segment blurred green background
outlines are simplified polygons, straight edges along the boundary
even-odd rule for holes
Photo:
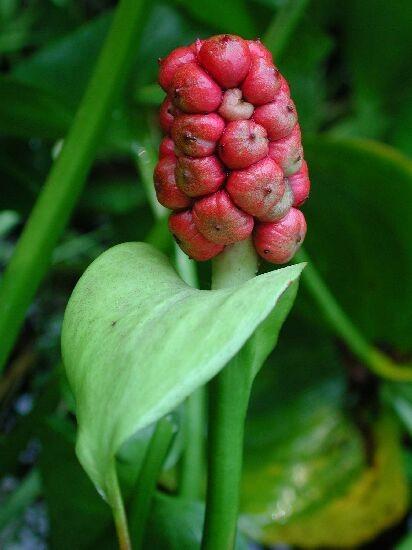
[[[75,421],[73,400],[61,368],[59,339],[63,312],[72,288],[88,264],[106,248],[124,241],[145,240],[173,256],[173,248],[164,217],[153,200],[151,174],[160,135],[155,112],[163,96],[156,84],[157,60],[175,47],[220,32],[261,38],[273,52],[277,64],[290,83],[299,114],[312,183],[311,199],[303,209],[309,225],[305,248],[336,299],[366,338],[400,364],[412,360],[412,2],[405,0],[389,3],[383,0],[208,0],[148,1],[141,32],[134,45],[137,62],[107,123],[91,172],[72,217],[54,251],[51,266],[31,306],[0,386],[0,547],[7,549],[60,549],[115,548],[109,511],[78,464],[74,453]],[[293,547],[412,548],[411,519],[408,494],[412,478],[412,383],[378,379],[354,356],[325,319],[324,313],[302,283],[294,309],[282,332],[279,344],[257,379],[248,419],[240,526],[245,535],[254,540],[250,548],[285,543]],[[0,267],[5,267],[76,112],[111,22],[115,3],[102,0],[0,0]],[[202,511],[199,504],[178,508],[170,497],[157,495],[147,534],[147,548],[198,549]],[[160,484],[167,493],[173,491],[182,442],[175,442]],[[126,450],[120,458],[126,483],[136,455]],[[210,266],[200,265],[199,278],[204,288],[209,284]]]

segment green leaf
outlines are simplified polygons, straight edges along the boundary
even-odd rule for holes
[[[412,6],[409,0],[399,0],[388,7],[388,2],[384,0],[351,0],[345,2],[344,21],[345,42],[347,54],[356,91],[360,94],[365,94],[392,100],[394,93],[393,82],[406,89],[412,83],[411,72],[411,63],[412,35],[410,31],[410,24],[412,13]]]
[[[50,43],[15,65],[11,74],[21,81],[34,85],[54,93],[71,105],[76,106],[81,98],[111,22],[112,15],[110,11],[80,27],[70,34]]]
[[[144,548],[149,548],[165,550],[199,550],[201,541],[204,518],[204,504],[196,501],[189,501],[178,498],[170,497],[159,493],[155,497],[148,523],[146,529],[146,534],[144,544]],[[247,550],[248,545],[245,539],[238,532],[235,550]]]
[[[410,237],[412,229],[412,162],[391,148],[372,141],[324,137],[306,140],[305,150],[313,184],[311,199],[304,208],[309,228],[306,245],[315,265],[349,316],[371,340],[404,350],[411,349],[410,328],[412,324],[412,249],[410,245]],[[313,310],[307,310],[313,319]]]
[[[275,460],[268,461],[261,447],[259,457],[265,456],[263,464],[255,462],[254,467],[261,476],[252,493],[244,494],[244,509],[250,514],[242,519],[244,527],[260,541],[271,546],[281,541],[294,546],[335,548],[340,547],[357,548],[401,519],[405,513],[408,503],[407,486],[401,451],[399,431],[391,418],[383,417],[373,426],[373,458],[343,490],[341,474],[347,477],[351,464],[356,467],[356,453],[359,458],[360,448],[355,454],[355,463],[350,453],[350,446],[361,444],[353,428],[349,426],[340,413],[341,434],[335,430],[329,431],[315,424],[309,432],[289,436],[292,443],[271,450]],[[321,498],[319,507],[310,509],[304,514],[294,516],[293,512],[297,504],[305,496]],[[317,406],[313,402],[313,408],[301,416],[301,422],[305,422],[305,416],[313,419]],[[323,494],[318,490],[329,485],[330,494]],[[332,419],[326,421],[330,428],[337,415],[332,415]]]
[[[107,533],[112,524],[110,509],[98,496],[93,486],[78,462],[75,455],[73,426],[65,421],[54,419],[44,426],[41,438],[43,450],[40,459],[40,468],[44,493],[50,521],[50,541],[53,548],[60,550],[68,550],[74,548],[81,550],[94,547],[112,549],[114,543]]]
[[[251,39],[256,37],[257,30],[250,7],[243,0],[227,0],[224,2],[217,0],[210,0],[206,3],[199,0],[176,0],[176,3],[184,7],[192,15],[200,21],[205,23],[222,32],[227,32],[241,35]]]
[[[0,81],[0,133],[10,136],[25,137],[39,137],[56,139],[64,135],[72,119],[72,111],[68,108],[58,99],[54,95],[34,86],[22,83],[15,79],[2,77]]]
[[[319,384],[285,403],[272,406],[272,410],[259,415],[253,415],[247,423],[245,461],[242,489],[242,510],[247,516],[256,537],[260,540],[259,531],[277,524],[289,523],[318,508],[342,493],[360,472],[364,464],[363,444],[359,433],[342,412],[343,384],[337,380]]]
[[[213,291],[200,291],[187,286],[178,276],[165,256],[145,243],[127,243],[108,250],[88,268],[76,287],[67,307],[63,326],[62,347],[65,366],[76,399],[79,428],[77,451],[81,462],[96,485],[107,494],[108,477],[113,459],[121,444],[138,431],[170,411],[199,386],[208,381],[238,352],[260,324],[268,317],[280,298],[297,281],[303,265],[292,266],[254,278],[239,287]]]

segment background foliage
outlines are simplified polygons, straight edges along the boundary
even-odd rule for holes
[[[173,47],[219,32],[234,32],[249,38],[264,37],[283,73],[289,79],[300,117],[313,187],[312,197],[304,209],[309,228],[306,247],[316,267],[342,307],[369,340],[399,363],[412,358],[412,226],[412,65],[411,2],[403,0],[391,4],[380,0],[235,0],[225,1],[175,0],[148,4],[141,32],[135,43],[136,61],[132,74],[109,119],[91,172],[71,220],[55,249],[49,271],[28,311],[24,325],[0,386],[2,435],[0,441],[0,546],[7,548],[114,548],[111,515],[78,463],[74,453],[74,403],[60,364],[60,331],[63,311],[74,285],[88,264],[107,247],[126,241],[144,240],[172,256],[173,250],[161,211],[157,210],[149,190],[154,150],[160,137],[155,115],[161,96],[155,82],[158,59]],[[298,547],[375,544],[383,548],[408,547],[409,487],[412,477],[412,384],[378,379],[353,356],[325,318],[317,302],[302,283],[295,306],[276,348],[257,378],[249,414],[242,495],[241,532],[268,545],[283,541]],[[0,265],[5,267],[78,107],[112,19],[113,3],[102,0],[0,0],[0,184]],[[161,548],[197,548],[203,514],[202,503],[179,503],[159,491],[151,513],[146,544]],[[142,452],[141,443],[123,448],[119,458],[124,487],[131,487]],[[162,489],[173,492],[182,444],[176,437],[162,476]],[[201,265],[198,275],[204,288],[209,284],[209,265]]]

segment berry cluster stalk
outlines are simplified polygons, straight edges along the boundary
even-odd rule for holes
[[[210,400],[208,454],[208,477],[205,521],[202,544],[202,550],[232,549],[235,542],[239,502],[243,449],[244,425],[251,389],[251,378],[248,371],[248,365],[243,364],[235,357],[210,384]],[[227,247],[223,253],[215,258],[213,262],[212,289],[220,289],[238,285],[255,276],[257,269],[257,256],[252,243],[249,239]]]

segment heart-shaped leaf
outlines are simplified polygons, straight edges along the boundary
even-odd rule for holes
[[[256,277],[237,287],[203,292],[189,287],[177,275],[166,256],[145,243],[127,243],[110,249],[93,262],[79,281],[68,304],[63,325],[62,347],[65,366],[76,399],[79,428],[77,448],[79,459],[97,487],[107,494],[112,461],[121,444],[139,430],[166,414],[198,387],[208,381],[238,352],[260,324],[268,317],[282,296],[282,303],[274,332],[278,331],[293,301],[294,287],[303,266],[295,265]]]
[[[410,245],[410,237],[412,229],[412,162],[390,147],[368,140],[320,137],[307,141],[305,148],[313,182],[313,196],[304,209],[311,230],[308,234],[306,246],[315,265],[342,306],[367,337],[376,342],[383,343],[403,351],[411,350],[410,328],[412,323],[412,249]],[[313,320],[313,305],[310,313]]]

